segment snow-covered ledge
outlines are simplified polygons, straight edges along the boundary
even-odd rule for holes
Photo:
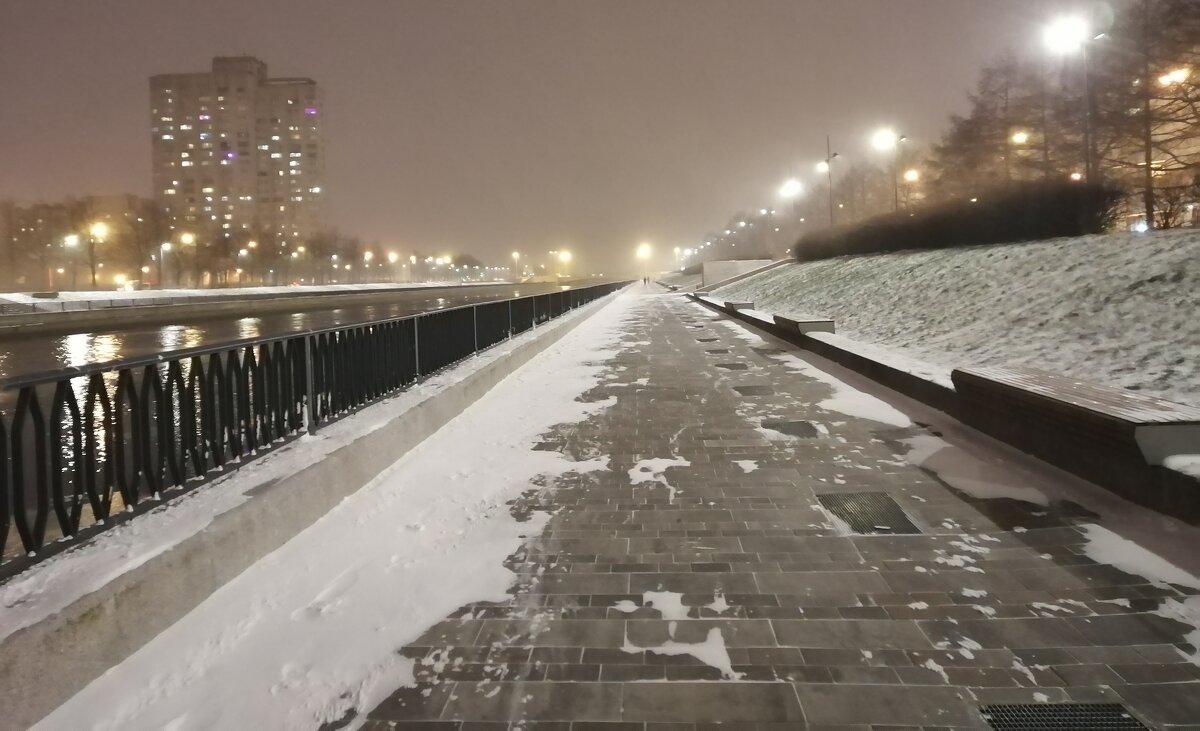
[[[0,586],[0,707],[4,708],[0,729],[29,727],[102,673],[137,650],[255,562],[298,534],[488,392],[495,384],[567,334],[592,313],[612,300],[611,295],[498,345],[414,387],[282,447],[230,473],[27,570]]]

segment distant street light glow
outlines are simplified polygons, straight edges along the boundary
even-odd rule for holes
[[[1185,82],[1190,77],[1190,70],[1182,67],[1173,70],[1163,75],[1158,78],[1158,83],[1163,86],[1168,86]]]
[[[777,194],[782,198],[788,199],[793,198],[801,194],[803,187],[799,180],[792,178],[785,181],[780,187]],[[730,232],[726,231],[727,235]]]
[[[558,254],[559,261],[564,264],[570,263],[573,258],[571,252],[565,250],[561,250]]]
[[[71,234],[64,237],[64,246],[68,248],[73,248],[77,246],[79,242],[79,236],[76,234]]]
[[[1011,139],[1014,144],[1023,145],[1027,143],[1029,139],[1029,134],[1024,131],[1017,131],[1012,135]]]
[[[905,181],[910,183],[914,183],[920,180],[920,172],[915,169],[910,169],[905,172],[903,176]]]
[[[103,241],[108,233],[108,226],[102,222],[97,222],[92,224],[89,231],[92,236],[98,240]]]
[[[195,236],[190,233],[183,233],[180,237],[180,242],[184,245],[190,245],[194,244],[195,240]]]
[[[830,170],[830,164],[827,160],[822,160],[816,164],[816,171],[821,174],[827,174]]]
[[[1074,53],[1080,50],[1089,37],[1089,30],[1088,23],[1080,16],[1069,16],[1058,19],[1047,25],[1043,32],[1043,40],[1046,46],[1051,52],[1064,55]]]
[[[871,136],[871,144],[876,150],[883,151],[889,151],[895,149],[901,138],[891,129],[885,128],[877,131]]]
[[[640,243],[636,250],[636,257],[640,260],[645,260],[649,259],[652,253],[652,247],[647,243]]]

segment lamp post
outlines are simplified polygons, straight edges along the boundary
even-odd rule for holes
[[[65,249],[68,250],[71,263],[71,287],[73,290],[77,288],[77,257],[76,252],[79,242],[79,236],[76,234],[70,234],[64,237],[63,244]]]
[[[164,262],[166,255],[172,248],[172,244],[169,242],[160,243],[158,259],[158,283],[159,289],[165,289],[164,272]]]
[[[884,128],[877,131],[872,135],[871,143],[874,148],[882,152],[893,151],[892,166],[892,179],[894,191],[894,212],[899,211],[899,157],[900,143],[906,141],[907,137],[899,135],[889,128]]]
[[[830,139],[827,135],[827,154],[826,158],[817,164],[817,171],[826,175],[827,179],[828,204],[829,214],[829,224],[831,228],[834,226],[834,210],[833,195],[832,164],[833,160],[838,157],[838,153],[831,152]]]
[[[573,257],[570,251],[566,250],[562,250],[558,252],[558,261],[561,265],[560,276],[568,274],[569,270],[569,265]]]
[[[643,242],[638,245],[635,252],[635,256],[640,263],[641,274],[645,277],[650,273],[647,270],[649,260],[653,252],[650,244]]]
[[[1043,41],[1050,52],[1059,55],[1067,55],[1077,52],[1081,55],[1085,112],[1084,117],[1084,132],[1085,180],[1090,183],[1095,179],[1097,171],[1094,164],[1092,117],[1092,99],[1088,50],[1088,41],[1093,39],[1087,20],[1077,16],[1069,16],[1055,20],[1043,29]]]
[[[97,243],[102,243],[107,236],[108,232],[108,226],[102,222],[95,222],[89,227],[88,252],[92,287],[94,290],[97,285],[96,247]]]

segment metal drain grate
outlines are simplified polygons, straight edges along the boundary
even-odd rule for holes
[[[812,423],[805,421],[762,421],[761,426],[768,429],[792,436],[802,438],[814,438],[819,435],[819,431]]]
[[[717,338],[696,338],[697,342],[706,343],[714,342],[717,341]]]
[[[773,387],[761,385],[749,385],[747,386],[734,386],[733,389],[743,396],[759,396],[774,395]]]
[[[748,366],[744,363],[716,363],[716,367],[728,370],[747,370]]]
[[[712,354],[728,354],[730,350],[726,349],[709,349],[705,352]]]
[[[916,534],[921,532],[891,497],[881,492],[859,492],[855,493],[829,493],[816,496],[821,504],[831,513],[845,522],[853,532],[863,534]]]
[[[1053,731],[1065,730],[1088,731],[1148,731],[1146,726],[1130,715],[1121,704],[1041,703],[1037,704],[1005,704],[980,706],[981,713],[990,726],[998,731]]]

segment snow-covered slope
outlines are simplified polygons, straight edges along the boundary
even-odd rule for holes
[[[894,349],[937,365],[959,367],[978,365],[1027,365],[1200,406],[1200,231],[1188,230],[1152,234],[1119,234],[997,246],[839,258],[783,267],[717,290],[716,298],[753,301],[758,309],[781,313],[798,312],[834,317],[839,334]]]

